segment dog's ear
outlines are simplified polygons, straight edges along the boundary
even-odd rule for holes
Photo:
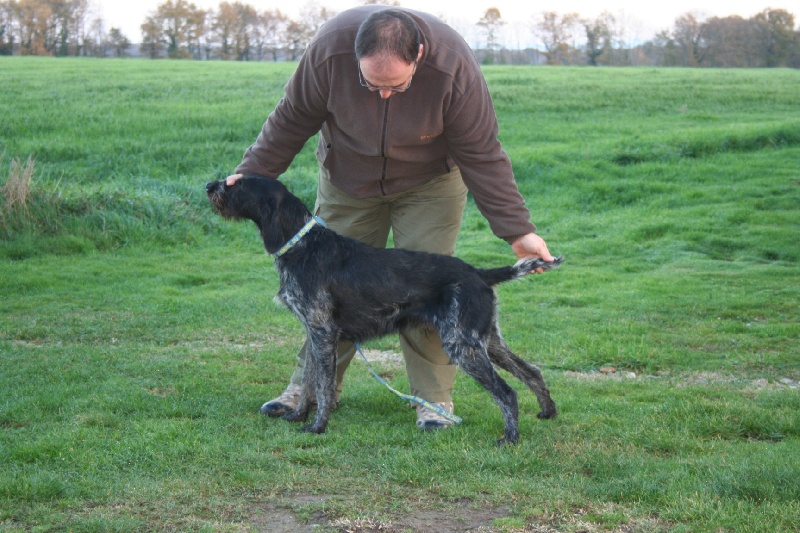
[[[261,232],[264,245],[268,253],[272,254],[276,253],[291,236],[287,237],[280,218],[280,210],[279,206],[280,200],[276,195],[271,195],[267,200],[262,207],[261,219],[258,223]]]
[[[301,200],[290,193],[283,185],[276,181],[272,181],[267,193],[262,197],[260,208],[260,216],[257,222],[261,232],[265,247],[270,254],[274,254],[299,231],[310,217],[310,213]]]

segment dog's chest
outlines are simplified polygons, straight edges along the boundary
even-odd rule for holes
[[[281,281],[279,290],[277,295],[280,301],[290,310],[296,315],[303,316],[307,311],[309,304],[309,298],[298,282],[298,278],[294,275],[285,271],[280,271],[280,277]]]

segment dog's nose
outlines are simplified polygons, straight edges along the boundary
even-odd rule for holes
[[[215,186],[217,182],[211,181],[206,184],[206,188],[207,192],[211,192]]]

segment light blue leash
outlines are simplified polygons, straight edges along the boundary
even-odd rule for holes
[[[433,411],[456,424],[462,423],[462,418],[441,407],[416,396],[405,394],[398,391],[393,388],[382,378],[374,371],[358,343],[355,343],[355,347],[364,360],[370,373],[381,383],[394,394],[404,400],[413,402]]]

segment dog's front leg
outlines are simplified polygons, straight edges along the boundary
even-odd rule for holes
[[[323,328],[309,333],[309,341],[306,356],[306,366],[304,375],[312,370],[309,376],[309,392],[315,395],[317,409],[313,423],[302,426],[301,431],[322,434],[326,429],[329,417],[335,402],[336,372],[338,337],[338,333],[327,328]]]
[[[314,343],[312,334],[307,333],[307,337],[305,363],[302,380],[302,390],[298,404],[294,410],[283,415],[282,418],[290,422],[305,422],[308,418],[309,413],[316,400],[316,390],[318,379],[317,375],[319,371],[318,366],[312,356],[314,351],[313,347]]]

